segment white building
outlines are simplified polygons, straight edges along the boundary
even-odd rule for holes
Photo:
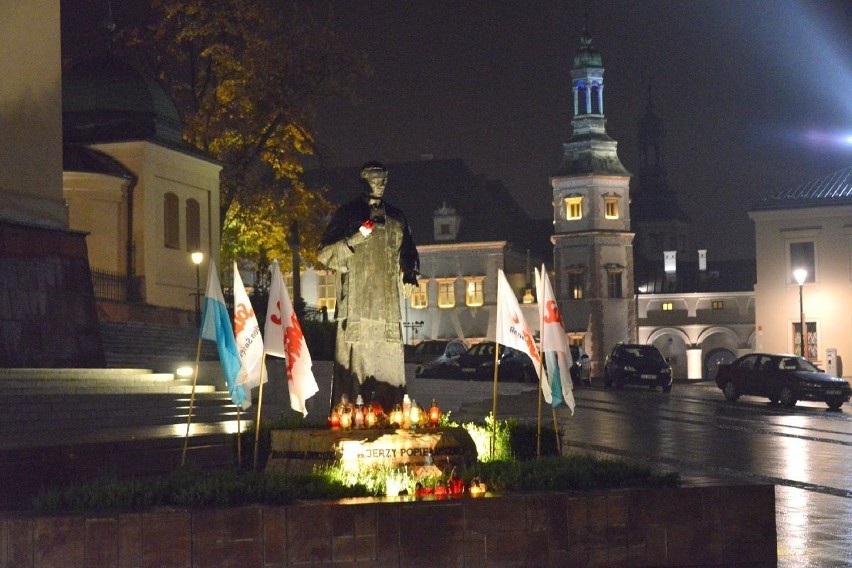
[[[757,265],[756,304],[756,336],[755,347],[757,351],[800,353],[801,323],[804,318],[806,330],[805,355],[822,367],[850,376],[852,364],[841,370],[843,358],[852,359],[852,167],[764,198],[748,214],[755,224]],[[801,287],[793,274],[798,268],[808,271]]]

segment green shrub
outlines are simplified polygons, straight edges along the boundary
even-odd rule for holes
[[[672,487],[680,484],[680,476],[676,473],[657,473],[649,468],[618,459],[602,459],[583,454],[578,454],[562,457],[548,457],[532,461],[506,461],[481,463],[463,473],[465,480],[477,477],[488,486],[489,490],[500,491],[564,491],[575,490],[582,491],[637,487]]]
[[[369,496],[367,489],[360,485],[346,486],[322,474],[289,474],[258,472],[247,472],[235,469],[215,470],[200,470],[184,468],[165,476],[147,479],[118,479],[114,477],[98,478],[88,483],[44,492],[33,500],[33,507],[37,512],[60,511],[105,511],[138,510],[159,506],[203,507],[240,505],[250,503],[285,505],[299,500],[328,499]]]

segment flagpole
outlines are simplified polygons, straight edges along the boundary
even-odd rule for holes
[[[541,304],[539,303],[539,314],[540,318],[539,333],[541,344],[538,373],[539,387],[537,422],[537,459],[541,458],[541,437],[542,415],[543,383],[543,373],[544,345],[544,329],[543,312]],[[540,282],[536,281],[536,291],[541,289]],[[541,302],[543,298],[539,297],[537,302]]]
[[[241,406],[236,404],[237,410],[237,440],[238,458],[237,465],[240,466],[242,462],[241,461]]]
[[[537,459],[541,457],[541,437],[542,415],[543,387],[541,381],[543,379],[539,378],[538,400],[537,425],[537,454],[536,452]],[[542,360],[540,357],[539,364],[539,376],[542,377],[543,367]]]
[[[191,392],[190,404],[188,413],[186,430],[182,453],[181,467],[185,466],[185,461],[187,449],[189,433],[193,410],[196,387],[199,370],[200,355],[202,344],[202,340],[199,335],[195,362],[193,382]]]
[[[491,439],[490,455],[493,460],[495,450],[496,436],[497,405],[498,387],[498,357],[500,348],[500,344],[495,342],[495,354],[493,380],[493,394],[492,417],[492,426]]]
[[[561,445],[561,441],[559,436],[557,416],[556,409],[552,407],[552,411],[554,427],[554,431],[556,440],[557,451],[560,456],[562,455]]]
[[[255,434],[254,447],[253,470],[257,469],[260,426],[264,379],[263,374],[265,367],[266,352],[263,353],[261,364],[258,403]]]

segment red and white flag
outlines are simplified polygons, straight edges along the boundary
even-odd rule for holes
[[[497,319],[495,335],[495,342],[515,349],[528,355],[531,359],[537,374],[540,374],[540,356],[531,332],[519,307],[517,298],[508,283],[502,270],[498,270]]]
[[[266,383],[267,375],[263,361],[263,341],[260,328],[254,311],[243,284],[236,262],[234,262],[234,331],[239,355],[242,366],[238,376],[237,383],[243,386],[247,391],[260,386],[261,380]]]
[[[570,371],[572,364],[572,358],[567,342],[562,318],[545,268],[543,264],[540,273],[537,267],[535,272],[540,321],[541,350],[545,358],[547,371],[541,382],[544,399],[555,408],[564,403],[568,406],[573,415],[575,407]]]
[[[312,371],[312,360],[304,336],[282,277],[278,263],[274,261],[270,269],[272,273],[267,314],[264,331],[266,339],[266,354],[286,358],[287,362],[288,385],[292,409],[307,415],[305,401],[319,391],[318,386]]]

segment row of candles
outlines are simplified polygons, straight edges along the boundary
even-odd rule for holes
[[[364,405],[362,396],[358,395],[355,405],[348,402],[348,397],[344,393],[339,404],[334,406],[329,417],[329,423],[332,429],[340,429],[383,428],[388,426],[400,428],[413,429],[438,426],[441,418],[441,410],[434,398],[429,409],[425,410],[406,394],[403,399],[402,405],[396,405],[390,413],[386,415],[380,406],[374,404]]]

